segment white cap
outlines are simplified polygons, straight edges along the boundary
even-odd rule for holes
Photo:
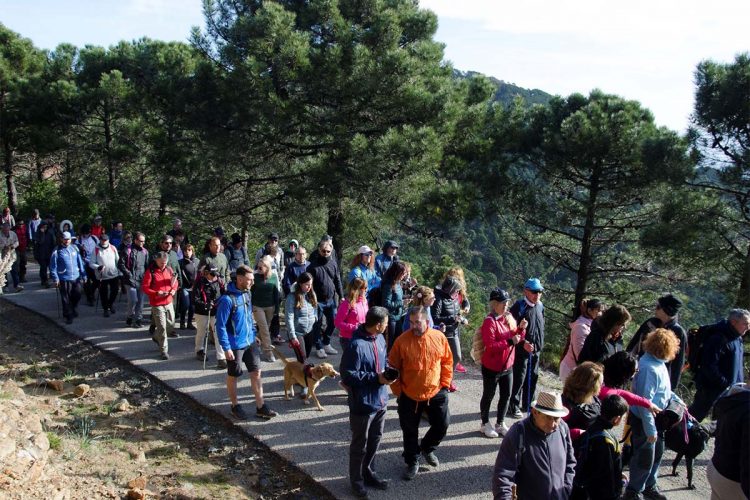
[[[364,245],[360,247],[357,253],[360,254],[373,253],[372,249],[368,246],[366,245]]]
[[[62,233],[62,239],[65,240],[71,240],[71,233],[67,231],[66,231]]]

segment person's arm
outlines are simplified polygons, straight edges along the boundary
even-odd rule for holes
[[[85,280],[86,278],[86,271],[84,262],[82,258],[81,257],[80,252],[76,252],[76,258],[77,262],[76,263],[78,267],[79,271],[79,279],[81,280]]]
[[[648,409],[650,409],[655,405],[649,400],[624,389],[610,388],[602,386],[599,396],[601,400],[611,395],[617,395],[623,398],[629,406],[636,406]]]
[[[721,389],[726,388],[730,383],[728,379],[723,375],[719,369],[719,362],[721,354],[721,350],[725,342],[723,336],[719,333],[712,335],[705,341],[701,359],[700,370],[701,374],[711,386]]]
[[[575,451],[572,442],[570,434],[566,433],[563,438],[566,448],[566,455],[565,482],[565,488],[569,496],[572,491],[576,465]]]
[[[481,332],[482,338],[485,348],[485,352],[492,353],[501,353],[505,351],[509,348],[509,341],[512,337],[512,335],[503,335],[498,328],[497,322],[487,316],[481,326]]]
[[[571,330],[570,348],[576,361],[578,361],[586,339],[590,331],[590,327],[584,324],[575,321]]]
[[[215,318],[215,332],[220,345],[225,352],[231,350],[231,346],[226,326],[229,319],[229,315],[231,312],[231,303],[232,299],[228,296],[222,296],[218,302]]]
[[[448,388],[453,378],[453,356],[447,338],[442,335],[440,337],[442,341],[443,352],[441,358],[441,369],[440,384],[441,388]]]
[[[333,279],[336,292],[339,297],[339,301],[344,300],[345,296],[342,283],[340,269],[339,271],[338,265],[334,265]]]
[[[378,374],[374,371],[365,369],[363,363],[357,348],[350,348],[344,350],[342,357],[341,364],[342,382],[349,387],[364,387],[376,385],[380,385]]]
[[[334,321],[334,326],[338,328],[342,332],[346,333],[350,335],[356,329],[358,325],[356,322],[356,313],[354,316],[354,323],[351,322],[350,314],[355,311],[353,310],[347,299],[344,299],[338,308]]]
[[[512,426],[505,437],[502,441],[497,455],[493,471],[492,480],[492,491],[494,500],[511,500],[515,475],[520,466],[519,459],[519,435],[522,431],[523,423]]]
[[[156,291],[151,288],[152,276],[153,273],[147,268],[144,274],[141,285],[141,289],[150,299],[156,297]]]
[[[652,401],[657,389],[657,376],[655,372],[650,370],[642,370],[638,372],[633,383],[633,391],[637,394],[651,401]],[[631,408],[631,412],[642,421],[644,433],[647,437],[655,437],[657,434],[654,417],[650,411],[641,407],[636,406]]]
[[[292,265],[286,267],[283,277],[282,282],[282,288],[286,297],[291,293],[292,280],[291,282],[291,273]]]
[[[53,282],[57,284],[60,281],[57,270],[57,265],[58,255],[57,251],[53,251],[50,260],[49,269],[51,278]]]
[[[280,300],[280,293],[278,283],[278,279],[277,279],[275,284],[274,285],[272,293],[272,297],[274,308],[274,314],[275,316],[279,314]]]
[[[675,358],[670,363],[670,380],[672,389],[676,389],[680,380],[685,361],[685,355],[687,343],[687,338],[684,329],[680,328],[675,334],[680,342],[680,346]]]
[[[294,294],[288,294],[285,301],[285,321],[287,328],[287,336],[289,341],[295,340],[296,338],[294,315],[295,308],[296,298]]]

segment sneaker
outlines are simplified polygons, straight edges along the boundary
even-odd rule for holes
[[[496,423],[494,428],[500,437],[504,437],[507,433],[509,429],[503,422],[500,423]]]
[[[323,349],[318,349],[316,352],[316,356],[321,359],[323,359],[327,358],[327,355],[325,350]]]
[[[115,308],[110,306],[109,311],[111,314],[115,314],[116,312]]]
[[[161,355],[161,359],[164,360],[169,360],[170,358],[169,354],[166,352],[162,352]]]
[[[270,419],[278,415],[278,413],[272,410],[265,404],[261,407],[256,409],[256,417],[266,419]]]
[[[642,493],[643,499],[654,500],[667,500],[667,497],[659,491],[657,487],[645,489]]]
[[[373,473],[368,477],[364,477],[364,485],[366,486],[375,488],[381,490],[387,490],[389,486],[389,481],[381,478],[377,474]]]
[[[231,407],[231,413],[236,419],[241,420],[247,420],[248,417],[246,413],[243,408],[239,405],[235,405]]]
[[[205,355],[205,354],[204,350],[199,350],[195,355],[197,360],[201,361],[204,359]]]
[[[408,481],[414,479],[414,478],[417,474],[419,470],[419,464],[417,461],[416,463],[409,465],[407,465],[407,467],[402,476],[403,479]]]
[[[139,320],[135,320],[134,324],[133,322],[133,327],[136,328],[142,328],[143,326],[142,320],[138,319]]]
[[[133,319],[132,317],[128,317],[127,319],[126,317],[126,324],[127,326],[131,326],[133,323]]]
[[[460,362],[458,363],[457,363],[454,369],[455,372],[460,373],[466,373],[466,369]]]
[[[180,334],[175,331],[172,331],[167,334],[167,336],[170,338],[180,338]]]
[[[324,348],[325,353],[332,355],[338,354],[338,351],[330,345],[325,345]]]
[[[110,316],[109,310],[105,309],[104,308],[103,315],[105,318]]]
[[[189,323],[186,325],[186,329],[189,330],[196,330],[195,324]]]
[[[220,369],[226,369],[228,365],[226,360],[217,360],[217,368]]]
[[[439,465],[439,461],[437,457],[434,453],[435,452],[424,453],[423,451],[422,455],[427,463],[433,467],[438,467]]]
[[[623,494],[621,498],[621,500],[643,500],[643,498],[642,494],[629,489],[625,489]]]
[[[457,391],[457,387],[454,382],[451,382],[448,388],[448,391],[452,393]]]
[[[486,422],[480,426],[480,431],[485,437],[490,438],[498,438],[499,434],[494,427],[490,422]]]
[[[20,285],[18,286],[16,286],[14,290],[16,293],[20,292],[24,290],[24,287]]]
[[[179,329],[181,330],[185,330],[185,322],[183,321],[184,322],[180,322],[180,324]]]
[[[523,413],[521,412],[520,408],[517,408],[509,412],[508,415],[513,418],[519,419],[523,417]]]

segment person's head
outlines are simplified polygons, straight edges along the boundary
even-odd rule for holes
[[[143,248],[145,244],[146,240],[145,236],[142,232],[136,231],[133,236],[133,240],[132,244],[138,248]]]
[[[575,404],[581,404],[590,403],[594,396],[598,395],[603,381],[603,368],[599,364],[588,361],[582,363],[573,370],[565,380],[563,391],[564,396]]]
[[[330,259],[333,251],[333,246],[330,240],[322,240],[318,246],[318,252],[322,257],[326,259]]]
[[[299,247],[299,242],[296,240],[292,239],[289,243],[289,251],[295,253],[297,248]]]
[[[182,228],[182,223],[181,219],[177,218],[175,218],[173,222],[173,229],[177,230]]]
[[[534,425],[545,434],[550,434],[556,431],[562,418],[568,415],[569,411],[564,407],[560,394],[553,391],[543,391],[539,393],[537,400],[532,403],[531,412],[531,417]]]
[[[185,238],[185,234],[183,230],[179,229],[174,231],[173,238],[173,249],[176,249],[181,246],[181,245]]]
[[[381,334],[387,329],[389,318],[388,310],[386,308],[379,306],[374,306],[368,310],[367,314],[366,314],[364,326],[365,330],[372,334]]]
[[[242,245],[242,238],[240,234],[238,233],[233,233],[231,236],[231,242],[234,248],[236,249],[240,249]]]
[[[670,330],[662,328],[657,328],[648,334],[643,343],[644,350],[660,360],[669,361],[673,360],[679,351],[680,343],[674,333]]]
[[[728,321],[733,329],[741,336],[745,335],[750,327],[750,311],[743,309],[732,309],[729,313],[728,317]]]
[[[172,250],[174,242],[174,240],[172,236],[165,234],[161,238],[159,246],[161,251],[168,252]]]
[[[123,223],[119,221],[117,221],[113,223],[112,226],[115,231],[123,231]]]
[[[204,265],[202,269],[203,274],[206,279],[210,282],[216,281],[218,278],[218,268],[214,265]]]
[[[72,237],[69,231],[63,231],[61,237],[61,244],[64,248],[70,245]]]
[[[132,244],[133,235],[132,235],[131,231],[125,230],[122,233],[122,238],[121,242],[127,245]]]
[[[611,388],[624,388],[632,379],[637,371],[638,363],[636,357],[632,354],[626,351],[619,351],[605,359],[603,363],[604,385]]]
[[[3,234],[7,236],[9,235],[10,231],[10,224],[7,222],[5,222],[0,225],[0,229],[1,229]]]
[[[622,419],[629,409],[627,402],[619,395],[614,394],[605,398],[601,403],[601,417],[608,422],[614,427],[619,425]]]
[[[271,278],[273,271],[273,258],[268,255],[264,255],[260,260],[257,265],[258,273],[263,276],[266,280]]]
[[[89,224],[85,223],[80,226],[80,232],[81,236],[85,237],[91,234],[91,227]]]
[[[505,313],[507,309],[511,299],[509,293],[503,289],[499,288],[495,288],[490,292],[489,301],[490,311],[498,315],[501,315]]]
[[[183,252],[185,257],[189,259],[193,257],[195,253],[194,247],[192,244],[189,244],[185,245],[184,250]]]
[[[102,216],[97,214],[94,218],[93,221],[93,225],[100,226],[101,226],[103,220]]]
[[[580,302],[577,311],[576,318],[581,316],[592,320],[598,318],[602,314],[603,304],[599,299],[593,298],[583,298]]]
[[[108,248],[110,244],[109,240],[109,236],[105,233],[103,233],[100,237],[100,243],[99,243],[102,248]]]
[[[624,330],[630,321],[631,320],[631,316],[627,309],[621,305],[615,304],[606,309],[602,315],[596,320],[602,332],[604,332],[608,339],[617,339],[621,337]]]
[[[421,336],[428,330],[428,312],[426,307],[422,306],[414,306],[409,309],[408,314],[412,333],[417,336]]]
[[[367,291],[367,282],[363,279],[359,277],[356,277],[350,281],[347,286],[347,299],[351,307],[352,306],[361,300],[365,299]]]
[[[72,228],[70,223],[66,222],[64,223],[63,224],[63,231],[71,231]]]
[[[407,266],[401,261],[397,261],[392,263],[385,273],[383,277],[383,281],[390,282],[391,288],[395,288],[404,279],[407,274]]]
[[[463,269],[459,266],[454,266],[447,270],[444,274],[441,281],[445,281],[446,277],[452,277],[456,279],[460,286],[458,291],[462,292],[466,292],[466,286],[465,273]]]
[[[16,221],[16,225],[19,226],[24,226],[25,224],[25,223],[24,219],[20,219]]]
[[[452,276],[446,276],[442,282],[440,288],[443,292],[449,295],[453,295],[461,290],[461,285],[459,281],[456,277]]]
[[[298,310],[303,308],[305,297],[307,297],[307,301],[315,308],[317,307],[317,300],[316,295],[313,289],[313,275],[307,272],[304,272],[298,276],[296,283],[296,287],[294,292],[296,297],[295,306]]]
[[[296,248],[295,253],[295,261],[299,264],[304,264],[307,258],[307,252],[305,248],[301,246],[300,246]]]
[[[433,289],[423,285],[417,287],[412,296],[412,306],[418,306],[431,307],[435,300],[435,295]]]
[[[223,228],[224,227],[218,226],[216,227],[215,227],[213,231],[213,235],[221,239],[222,238],[225,236],[225,232]]]
[[[44,221],[39,224],[38,229],[39,230],[43,232],[46,232],[48,229],[48,223],[45,221]]]
[[[683,304],[681,300],[671,294],[668,294],[658,298],[655,307],[655,315],[662,323],[666,323],[673,319],[678,313]]]
[[[311,291],[313,286],[313,277],[311,273],[305,272],[298,276],[296,281],[297,285],[297,289],[303,293],[307,293]]]
[[[220,238],[218,236],[214,236],[209,239],[208,245],[210,254],[216,256],[219,252],[221,242]]]
[[[34,210],[33,208],[33,218],[36,219],[40,218],[40,213],[39,209],[35,208]]]
[[[243,264],[238,267],[236,271],[236,275],[235,282],[237,289],[241,291],[245,291],[249,290],[252,286],[254,282],[254,277],[253,270],[247,265]]]
[[[541,295],[544,290],[543,286],[538,278],[530,278],[525,282],[524,287],[524,296],[530,303],[535,304],[539,302],[541,298]]]
[[[10,213],[10,208],[6,206],[3,210],[3,216],[8,216]]]
[[[278,246],[279,239],[279,235],[277,233],[273,232],[268,235],[267,240],[267,245],[272,248],[274,248]]]
[[[351,267],[355,268],[361,264],[362,265],[370,269],[374,269],[374,260],[373,251],[368,245],[364,245],[359,248],[357,253],[354,257],[351,263]]]
[[[155,256],[155,260],[156,266],[160,269],[164,269],[166,266],[169,259],[169,255],[167,252],[163,251],[158,251]]]
[[[389,240],[384,243],[383,250],[383,254],[390,257],[394,257],[397,253],[399,249],[398,243],[392,240]]]

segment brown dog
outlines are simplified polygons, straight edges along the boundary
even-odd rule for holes
[[[322,380],[327,377],[334,378],[340,375],[330,363],[323,363],[314,366],[308,367],[297,361],[291,361],[286,358],[276,348],[272,348],[277,357],[281,359],[284,364],[284,393],[287,400],[294,396],[294,383],[307,388],[307,395],[304,400],[304,404],[309,404],[309,399],[312,398],[320,412],[324,410],[314,392]]]

